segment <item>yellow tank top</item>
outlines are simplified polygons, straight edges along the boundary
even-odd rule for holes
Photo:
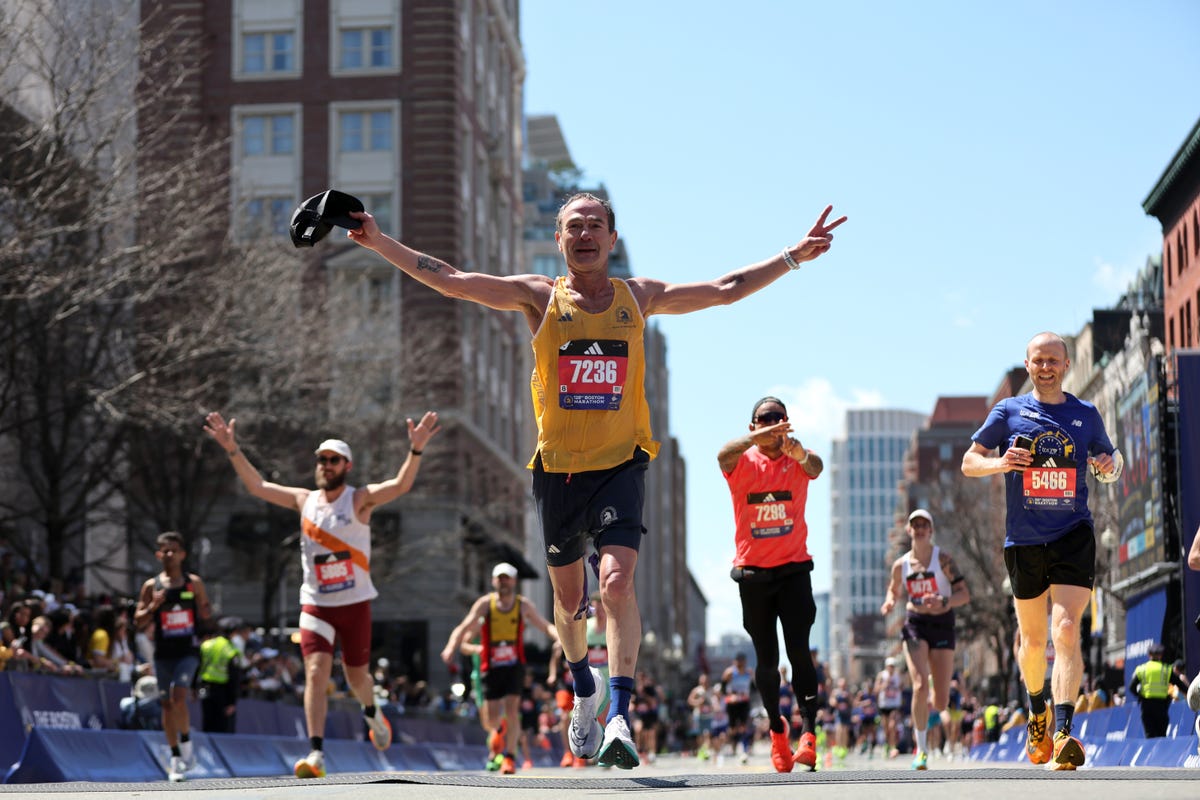
[[[654,459],[660,444],[652,439],[649,410],[645,395],[644,318],[626,282],[612,277],[613,301],[605,311],[593,314],[583,311],[571,298],[564,277],[559,277],[540,327],[532,339],[535,364],[531,379],[531,391],[538,428],[538,448],[529,465],[531,469],[540,453],[544,470],[555,474],[608,469],[628,461],[638,446]]]

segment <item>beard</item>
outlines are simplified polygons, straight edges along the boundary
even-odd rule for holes
[[[335,474],[327,478],[322,470],[318,468],[315,474],[315,482],[318,489],[329,491],[339,489],[345,482],[345,472]]]

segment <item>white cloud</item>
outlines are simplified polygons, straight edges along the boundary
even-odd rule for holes
[[[830,381],[822,377],[813,377],[798,386],[775,386],[768,392],[784,401],[794,430],[801,441],[828,442],[835,430],[840,437],[844,430],[845,412],[852,408],[887,407],[887,401],[879,390],[853,388],[849,398],[839,397]]]

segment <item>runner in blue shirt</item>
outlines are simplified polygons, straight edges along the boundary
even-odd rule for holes
[[[1004,476],[1007,505],[1004,557],[1012,588],[1022,644],[1018,658],[1030,700],[1027,753],[1035,765],[1053,761],[1053,769],[1072,770],[1085,763],[1082,743],[1071,735],[1073,706],[1083,674],[1079,627],[1094,584],[1095,544],[1092,516],[1088,507],[1087,470],[1104,484],[1118,480],[1124,461],[1110,441],[1096,407],[1063,391],[1062,383],[1071,363],[1065,341],[1054,332],[1037,334],[1027,345],[1025,365],[1034,387],[1030,394],[1003,400],[994,407],[962,459],[962,472],[969,477]],[[1056,732],[1048,737],[1048,712],[1043,687],[1046,666],[1047,592],[1052,606],[1050,630],[1057,656],[1051,678]]]

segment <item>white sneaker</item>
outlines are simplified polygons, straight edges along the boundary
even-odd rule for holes
[[[170,756],[167,774],[168,780],[172,782],[180,782],[184,780],[184,774],[187,768],[185,763],[182,757],[174,756]]]
[[[307,757],[296,762],[294,769],[294,773],[297,778],[305,779],[310,778],[323,778],[326,774],[324,757],[322,751],[312,750]]]
[[[196,763],[195,758],[193,742],[189,741],[180,743],[180,747],[181,757],[184,763],[185,770],[190,770],[194,768]]]
[[[369,730],[369,738],[377,750],[383,751],[388,749],[392,741],[392,730],[389,722],[381,709],[377,707],[374,717],[369,717],[364,714],[364,720]]]
[[[604,731],[603,742],[597,760],[598,765],[604,767],[615,766],[622,769],[631,769],[640,765],[640,760],[626,721],[623,716],[618,715],[609,721]]]
[[[604,736],[604,731],[597,719],[599,701],[602,695],[601,690],[602,676],[596,668],[589,668],[595,683],[596,690],[591,696],[583,698],[575,695],[569,730],[569,745],[573,756],[585,759],[594,759],[600,750]]]
[[[1189,708],[1194,712],[1200,712],[1200,674],[1197,674],[1189,686],[1186,697]]]

